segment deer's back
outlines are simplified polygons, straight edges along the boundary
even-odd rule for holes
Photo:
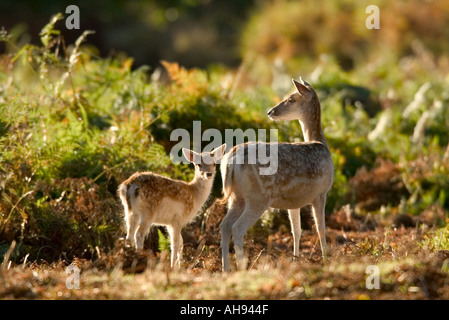
[[[165,224],[172,224],[173,219],[180,216],[184,212],[188,212],[192,211],[194,204],[193,196],[188,187],[188,183],[179,180],[175,180],[156,174],[149,172],[134,173],[130,178],[123,182],[128,188],[133,184],[135,192],[133,196],[142,214],[151,215],[154,223]]]
[[[319,194],[327,192],[331,187],[333,180],[333,165],[331,155],[327,147],[319,142],[304,142],[302,143],[279,143],[277,147],[277,169],[274,174],[268,175],[261,175],[259,168],[269,166],[258,163],[254,164],[235,164],[233,178],[238,182],[234,184],[234,192],[242,194],[245,198],[260,195],[267,199],[272,203],[271,207],[284,208],[297,208],[309,203]],[[239,145],[231,151],[237,153],[239,148],[245,148],[245,154],[249,152],[249,148],[252,148],[251,144]],[[276,157],[271,157],[271,161],[276,161]],[[269,147],[268,143],[266,149],[268,154]],[[263,143],[257,143],[258,146]]]
[[[187,191],[187,183],[183,181],[178,180],[174,180],[151,172],[140,172],[134,174],[122,183],[128,186],[134,184],[140,189],[141,195],[147,198],[158,195],[164,195],[172,197],[175,197],[180,195]]]
[[[280,183],[281,182],[290,178],[295,177],[301,178],[307,180],[313,180],[318,178],[321,176],[333,175],[333,165],[330,153],[327,147],[320,142],[305,142],[292,144],[284,143],[278,145],[278,168],[277,175]]]

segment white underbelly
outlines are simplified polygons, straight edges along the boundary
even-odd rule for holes
[[[153,222],[155,224],[160,224],[164,225],[171,224],[174,219],[180,219],[183,215],[183,214],[186,209],[185,203],[181,201],[173,199],[174,198],[164,197],[160,203],[160,204],[156,210]]]

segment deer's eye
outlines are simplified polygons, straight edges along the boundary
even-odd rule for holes
[[[294,103],[296,101],[291,97],[289,98],[288,99],[289,104],[290,103]]]

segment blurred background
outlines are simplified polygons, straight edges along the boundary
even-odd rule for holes
[[[308,64],[319,61],[321,54],[333,56],[344,70],[354,68],[356,64],[371,62],[381,55],[397,59],[412,54],[421,54],[424,47],[436,56],[448,53],[449,28],[448,27],[449,5],[442,0],[378,1],[373,3],[380,8],[381,26],[380,30],[367,30],[364,23],[369,14],[364,11],[372,2],[347,0],[314,2],[310,0],[293,1],[281,0],[250,0],[244,1],[228,0],[133,0],[65,1],[49,0],[35,1],[31,0],[13,1],[5,0],[0,3],[0,24],[14,35],[19,43],[39,43],[39,32],[55,12],[65,13],[66,6],[76,4],[80,10],[81,30],[71,30],[61,27],[61,31],[67,43],[73,43],[84,30],[94,30],[96,34],[89,36],[89,44],[96,47],[99,55],[104,56],[122,51],[134,58],[136,65],[157,65],[161,59],[176,61],[187,67],[206,67],[212,64],[222,63],[235,68],[243,60],[256,58],[260,55],[267,59],[281,59],[285,61],[306,59]]]
[[[146,64],[152,66],[158,65],[161,59],[177,61],[188,67],[205,67],[210,64],[221,63],[232,66],[237,66],[240,59],[239,44],[239,35],[256,1],[196,0],[165,0],[147,1],[143,0],[127,1],[123,0],[77,1],[58,1],[54,0],[30,1],[3,1],[0,5],[0,23],[23,42],[39,43],[39,31],[56,11],[65,14],[65,10],[68,5],[75,4],[80,8],[81,30],[61,30],[67,43],[73,43],[85,29],[95,30],[95,34],[89,37],[89,43],[97,48],[99,55],[105,56],[119,52],[125,52],[134,58],[136,65]]]

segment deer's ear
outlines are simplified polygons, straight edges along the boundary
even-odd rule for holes
[[[201,156],[195,152],[191,150],[184,148],[182,148],[182,152],[184,156],[190,163],[199,164],[200,162]]]
[[[216,163],[222,158],[225,153],[226,147],[226,143],[215,149],[211,152],[211,156],[213,157],[215,163]]]
[[[297,90],[301,95],[305,95],[309,94],[311,90],[310,89],[310,85],[306,82],[302,80],[302,77],[301,80],[304,83],[301,83],[294,79],[292,79],[292,81],[295,86]]]
[[[300,82],[304,85],[310,89],[312,86],[307,82],[302,79],[302,77],[300,77]]]

